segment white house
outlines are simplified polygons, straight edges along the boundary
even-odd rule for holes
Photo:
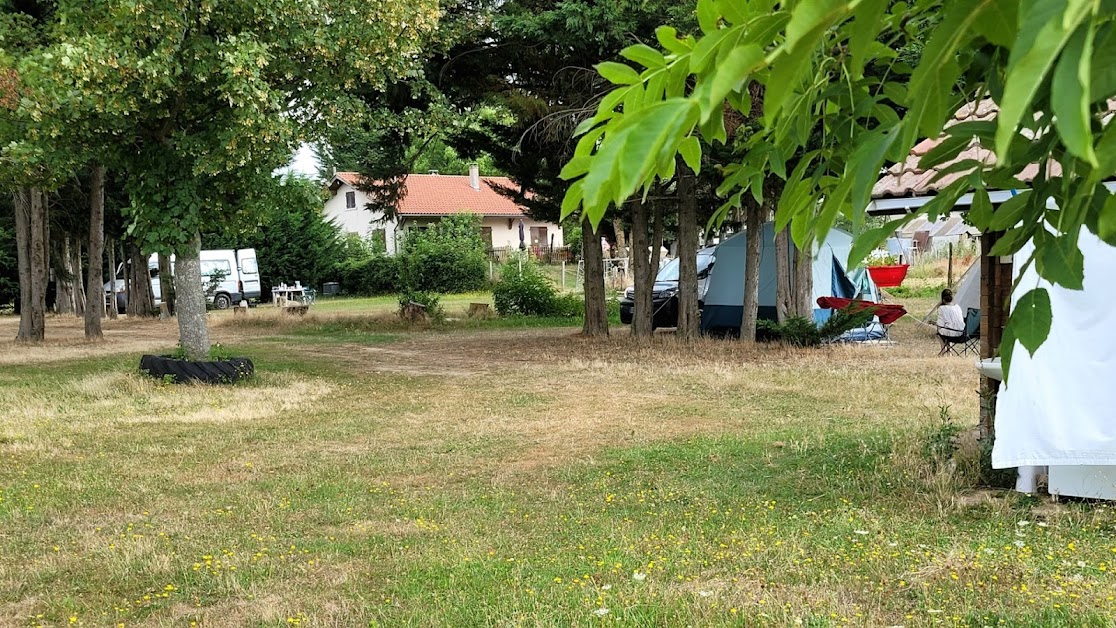
[[[358,188],[360,174],[352,172],[337,172],[329,186],[331,196],[325,205],[325,216],[344,231],[365,237],[382,236],[389,254],[397,253],[408,229],[422,228],[446,216],[461,213],[473,213],[482,217],[482,236],[493,250],[520,248],[520,244],[535,251],[564,246],[562,230],[558,225],[531,219],[514,201],[498,193],[493,186],[514,187],[512,181],[505,177],[480,177],[478,167],[473,165],[468,176],[429,174],[410,174],[406,180],[406,194],[399,204],[394,221],[385,217],[382,212],[373,213],[367,209],[368,196]]]

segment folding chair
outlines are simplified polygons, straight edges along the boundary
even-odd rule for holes
[[[941,342],[941,349],[938,356],[953,354],[951,355],[961,356],[970,352],[979,353],[980,327],[980,310],[976,308],[968,308],[964,321],[964,328],[961,336],[953,336],[943,335],[939,330],[938,337]],[[961,346],[959,351],[957,345]]]

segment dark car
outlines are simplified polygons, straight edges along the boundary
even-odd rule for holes
[[[677,326],[678,312],[678,293],[679,259],[675,259],[664,265],[655,278],[652,297],[653,309],[653,328]],[[703,300],[708,286],[708,280],[715,261],[715,247],[709,247],[699,251],[697,261],[699,308]],[[620,316],[622,324],[631,324],[634,313],[634,288],[628,288],[620,300]]]

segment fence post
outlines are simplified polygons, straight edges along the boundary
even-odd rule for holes
[[[561,263],[561,287],[563,292],[566,291],[566,263],[564,259]]]
[[[489,278],[490,282],[494,281],[494,265],[492,260],[490,258],[489,263]]]
[[[952,290],[953,286],[953,244],[951,241],[948,245],[948,258],[947,281],[947,287]]]
[[[518,269],[520,277],[522,277],[522,257],[521,255],[518,259]]]

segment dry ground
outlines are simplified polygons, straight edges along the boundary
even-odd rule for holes
[[[582,339],[574,328],[407,330],[392,320],[351,311],[288,320],[262,308],[245,317],[212,314],[213,340],[255,359],[259,374],[249,383],[226,388],[176,387],[134,373],[139,353],[169,350],[177,334],[173,321],[108,321],[105,343],[84,344],[79,322],[52,318],[45,347],[0,346],[0,625],[580,625],[609,622],[626,625],[805,624],[814,625],[1051,624],[1107,623],[1116,587],[1107,578],[1111,513],[1105,509],[1055,508],[1036,515],[1026,499],[969,491],[972,475],[933,455],[947,415],[961,428],[976,423],[977,381],[971,358],[937,358],[936,342],[911,321],[896,326],[894,348],[832,347],[806,350],[709,340],[685,348],[664,332],[647,346],[634,346],[621,332],[604,341]],[[0,317],[0,339],[14,337],[16,320]]]

